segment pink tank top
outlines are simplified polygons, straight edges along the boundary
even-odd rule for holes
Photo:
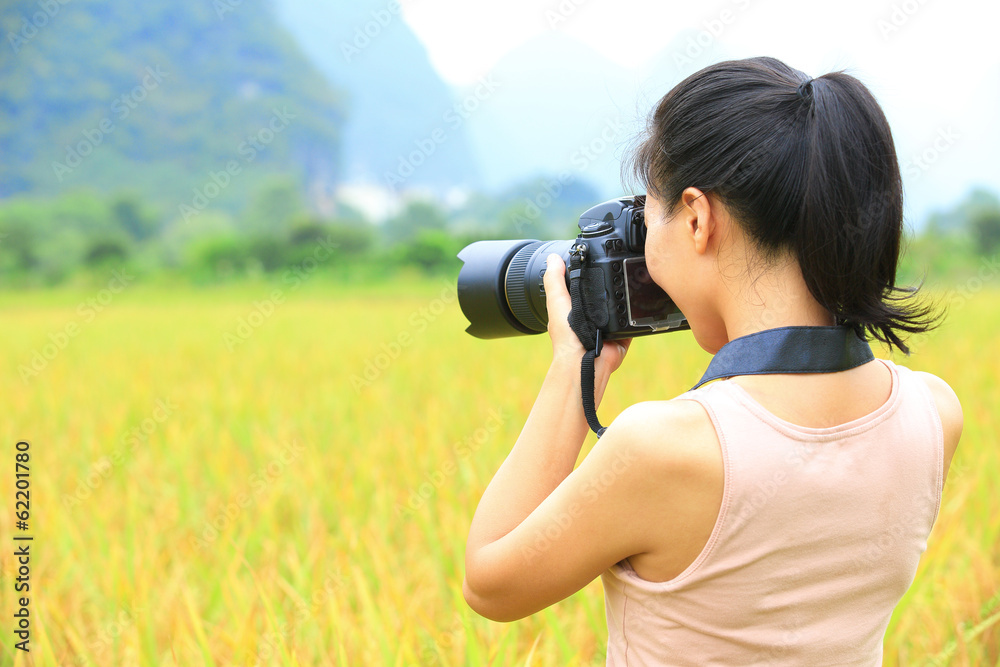
[[[911,583],[939,508],[943,479],[943,432],[935,402],[926,384],[909,369],[882,359],[892,374],[892,389],[888,401],[869,415],[832,428],[811,428],[794,425],[773,415],[733,381],[718,381],[675,398],[699,401],[709,413],[721,443],[725,469],[724,497],[715,527],[702,553],[684,572],[668,582],[654,583],[640,578],[625,559],[603,574],[609,635],[606,664],[615,666],[802,665],[882,665],[882,640],[894,607]]]

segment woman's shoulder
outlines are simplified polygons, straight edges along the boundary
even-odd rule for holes
[[[617,417],[609,428],[614,428],[618,437],[629,445],[640,459],[652,464],[664,464],[676,471],[677,466],[704,465],[714,468],[719,456],[720,445],[710,416],[700,402],[678,398],[670,400],[646,401],[631,405]]]
[[[957,448],[964,426],[964,415],[960,400],[951,386],[943,379],[938,376],[928,372],[915,370],[889,360],[882,360],[896,368],[900,372],[911,375],[915,380],[928,389],[939,415],[943,433],[945,466],[947,472],[951,460]]]
[[[609,429],[618,428],[622,437],[617,443],[628,449],[637,471],[642,471],[641,477],[632,483],[632,498],[644,509],[636,514],[633,503],[627,511],[640,517],[646,548],[629,557],[630,565],[640,577],[648,581],[661,582],[675,578],[688,568],[704,550],[718,520],[725,496],[725,464],[724,455],[711,419],[701,404],[694,400],[652,401],[636,404],[624,411]]]
[[[957,448],[964,426],[964,415],[961,403],[956,393],[946,381],[932,373],[921,371],[912,371],[915,376],[928,387],[936,405],[941,421],[944,439],[946,470]]]

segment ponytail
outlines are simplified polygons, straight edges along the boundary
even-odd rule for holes
[[[923,333],[937,324],[931,308],[913,302],[918,289],[894,285],[903,229],[902,182],[889,124],[873,96],[858,79],[839,71],[813,79],[770,57],[718,63],[690,76],[669,92],[661,101],[650,118],[646,136],[626,164],[641,183],[670,206],[676,205],[684,188],[692,186],[719,196],[767,260],[790,250],[798,260],[807,287],[818,302],[865,338],[873,337],[908,354],[903,334]]]
[[[839,321],[908,353],[908,347],[897,332],[918,333],[927,330],[930,309],[909,303],[916,289],[894,286],[903,227],[903,208],[901,176],[889,125],[879,105],[860,81],[839,71],[800,84],[802,103],[806,106],[805,122],[806,162],[802,204],[796,223],[793,245],[808,288],[818,302],[836,315]]]

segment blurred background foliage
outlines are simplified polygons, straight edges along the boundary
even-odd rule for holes
[[[333,249],[332,261],[323,263],[322,271],[339,280],[366,281],[392,278],[402,269],[415,269],[430,275],[454,273],[460,265],[454,255],[469,242],[490,238],[571,238],[577,215],[595,201],[581,198],[573,209],[566,205],[532,218],[515,194],[495,197],[479,194],[454,211],[430,200],[413,200],[381,224],[374,224],[360,212],[342,204],[333,216],[322,216],[308,206],[294,181],[277,176],[263,179],[242,210],[211,209],[198,213],[196,221],[168,215],[133,189],[103,196],[90,190],[75,190],[53,198],[15,197],[0,200],[0,280],[9,287],[49,286],[94,273],[106,275],[108,266],[125,266],[142,279],[189,278],[198,284],[285,272],[297,266],[322,243]],[[951,209],[932,215],[920,233],[909,232],[898,275],[903,284],[925,279],[932,285],[950,285],[977,274],[982,260],[992,260],[1000,249],[1000,201],[991,191],[975,190]]]

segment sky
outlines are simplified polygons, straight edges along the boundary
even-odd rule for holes
[[[818,3],[787,0],[724,0],[706,3],[656,2],[649,0],[507,0],[501,3],[478,0],[402,0],[402,16],[422,42],[436,71],[452,86],[468,86],[488,73],[503,57],[527,41],[558,31],[583,43],[622,67],[638,72],[665,49],[700,49],[697,42],[734,59],[769,54],[813,76],[844,68],[867,84],[886,112],[896,142],[910,211],[923,215],[932,209],[950,207],[974,186],[985,186],[1000,193],[1000,65],[1000,1],[879,0]]]

